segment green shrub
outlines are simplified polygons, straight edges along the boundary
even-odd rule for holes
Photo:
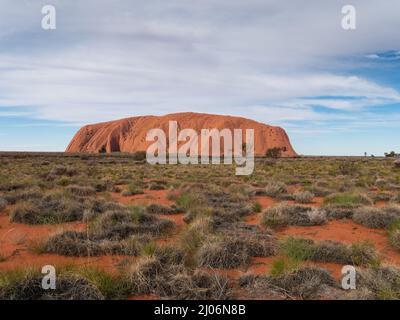
[[[367,196],[356,193],[349,193],[345,192],[347,193],[338,193],[330,195],[324,198],[324,205],[335,205],[344,206],[365,205],[370,205],[373,203],[372,202]]]

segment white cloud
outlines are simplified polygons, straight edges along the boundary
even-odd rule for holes
[[[359,77],[337,73],[348,65],[337,57],[388,50],[400,40],[399,1],[389,0],[384,3],[372,0],[354,1],[359,17],[359,26],[356,32],[344,32],[340,26],[341,2],[301,1],[294,3],[262,0],[179,1],[113,1],[93,0],[81,2],[52,1],[58,10],[58,26],[55,32],[47,32],[40,29],[40,9],[44,2],[39,0],[22,2],[0,0],[2,10],[0,14],[0,40],[4,44],[0,50],[0,106],[14,107],[15,113],[30,112],[34,118],[84,123],[137,115],[190,111],[237,114],[269,123],[289,123],[295,121],[323,121],[348,119],[349,115],[320,113],[312,107],[317,105],[343,112],[360,112],[367,107],[387,105],[400,102],[400,94],[396,89]]]

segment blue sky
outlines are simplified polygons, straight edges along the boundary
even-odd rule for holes
[[[80,125],[132,116],[188,111],[238,115],[285,128],[297,153],[311,155],[359,155],[365,153],[380,155],[391,150],[400,151],[400,34],[400,1],[353,0],[357,15],[357,30],[347,32],[341,28],[341,9],[348,1],[297,0],[295,5],[290,1],[254,0],[204,0],[200,1],[166,0],[133,1],[121,0],[51,1],[57,11],[57,30],[45,31],[41,29],[41,9],[48,1],[32,0],[0,0],[0,150],[17,151],[63,151]]]

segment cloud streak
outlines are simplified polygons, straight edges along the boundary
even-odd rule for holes
[[[340,28],[341,8],[344,3],[300,0],[293,3],[267,0],[173,1],[117,1],[91,0],[79,2],[53,1],[57,9],[58,22],[57,31],[46,32],[40,29],[41,7],[46,2],[37,0],[25,1],[0,0],[0,116],[29,116],[34,119],[51,120],[69,123],[89,123],[136,115],[161,114],[183,111],[192,111],[240,115],[273,124],[283,124],[295,130],[337,130],[336,122],[342,121],[340,128],[357,128],[373,124],[386,125],[378,120],[389,116],[381,114],[380,108],[400,103],[399,88],[352,72],[346,57],[368,57],[367,61],[395,60],[397,50],[386,56],[378,53],[393,49],[393,45],[400,42],[400,22],[398,15],[400,4],[397,0],[387,0],[384,5],[377,0],[354,0],[360,23],[356,32],[345,32]]]

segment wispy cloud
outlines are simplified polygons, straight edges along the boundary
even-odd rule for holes
[[[240,115],[268,123],[283,125],[291,130],[307,132],[358,129],[368,126],[398,123],[396,114],[387,115],[382,111],[388,106],[400,104],[400,86],[394,82],[380,80],[367,73],[359,74],[351,68],[356,56],[368,70],[369,63],[397,61],[400,56],[394,45],[400,43],[399,1],[354,0],[361,23],[355,32],[347,32],[340,28],[342,3],[333,1],[301,0],[296,3],[267,0],[174,1],[90,0],[75,2],[53,0],[58,16],[57,31],[45,32],[40,27],[40,10],[45,1],[38,0],[26,1],[0,0],[0,117],[24,116],[38,121],[47,120],[75,125],[138,115],[191,111]]]

